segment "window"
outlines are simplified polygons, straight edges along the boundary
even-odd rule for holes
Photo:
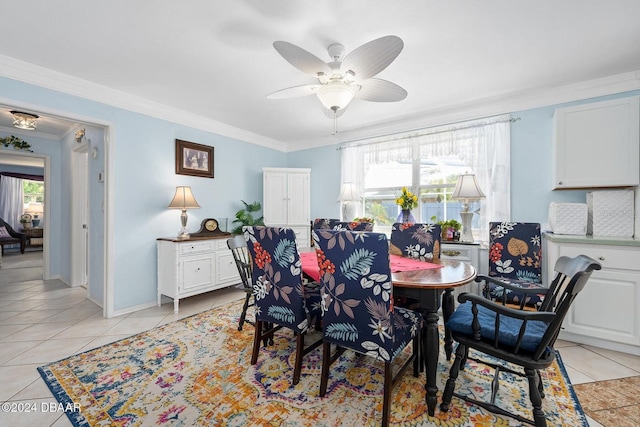
[[[404,185],[419,196],[419,205],[412,212],[418,222],[431,222],[452,219],[459,220],[463,202],[450,199],[460,173],[474,173],[487,198],[470,204],[470,211],[475,212],[472,222],[472,228],[477,239],[488,240],[488,221],[509,219],[509,116],[502,116],[481,121],[461,123],[453,126],[441,127],[354,144],[343,148],[342,171],[342,182],[354,182],[364,199],[357,216],[366,216],[374,218],[377,230],[384,231],[399,219],[400,209],[394,201]]]
[[[44,183],[42,182],[23,179],[22,182],[23,183],[24,205],[27,206],[31,204],[40,204],[44,203]]]

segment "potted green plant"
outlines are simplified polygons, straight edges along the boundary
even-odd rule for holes
[[[258,218],[254,218],[254,213],[261,211],[261,205],[258,201],[249,204],[244,201],[240,201],[244,204],[244,208],[236,212],[235,216],[235,220],[231,221],[234,227],[231,233],[234,234],[242,234],[242,227],[247,226],[264,225],[263,216],[261,216]]]
[[[453,241],[459,239],[460,231],[463,225],[458,221],[454,219],[450,219],[445,221],[440,221],[436,222],[441,226],[441,237],[443,241]]]

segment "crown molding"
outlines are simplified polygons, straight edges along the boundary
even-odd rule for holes
[[[217,134],[223,136],[281,151],[286,151],[286,143],[184,111],[179,109],[154,102],[117,90],[23,61],[4,55],[0,55],[0,76],[46,88],[146,115],[159,119]]]

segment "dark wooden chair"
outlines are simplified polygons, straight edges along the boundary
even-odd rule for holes
[[[246,293],[245,300],[239,321],[238,330],[241,332],[244,322],[254,325],[254,321],[246,320],[247,309],[255,305],[251,300],[253,293],[253,288],[251,284],[251,261],[246,241],[243,235],[237,235],[227,240],[227,246],[231,251],[242,282],[238,287],[243,289]]]
[[[23,255],[25,251],[27,237],[25,234],[17,232],[7,223],[2,219],[0,217],[0,228],[4,227],[10,236],[0,236],[1,255],[4,255],[4,245],[20,244],[20,251]]]
[[[600,270],[601,266],[598,262],[584,255],[579,255],[574,258],[563,256],[558,259],[554,268],[556,275],[549,288],[537,289],[520,288],[516,285],[504,284],[521,293],[534,292],[545,294],[542,305],[538,311],[529,311],[522,308],[513,308],[481,296],[465,293],[459,295],[458,300],[461,304],[450,318],[446,325],[451,331],[453,339],[458,342],[455,359],[450,369],[450,374],[445,387],[440,408],[444,412],[448,411],[453,396],[479,406],[491,412],[512,417],[523,423],[531,424],[540,427],[546,427],[545,415],[541,408],[544,391],[539,371],[551,365],[555,358],[554,344],[560,331],[563,320],[577,294],[583,289],[594,270]],[[494,379],[487,387],[491,389],[491,402],[484,402],[454,392],[456,379],[469,358],[469,348],[498,359],[498,363],[490,363],[484,360],[472,359],[496,369]],[[494,403],[499,387],[499,376],[501,371],[507,372],[527,378],[529,383],[529,395],[533,408],[533,420],[507,411]],[[512,369],[500,361],[509,362],[522,368],[523,372]]]

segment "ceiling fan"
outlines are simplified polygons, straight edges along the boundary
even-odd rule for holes
[[[345,49],[342,44],[331,44],[327,49],[331,62],[325,62],[306,50],[285,41],[277,41],[272,44],[282,57],[299,70],[317,79],[317,83],[286,88],[267,95],[267,99],[276,99],[291,98],[316,94],[319,99],[323,112],[334,121],[333,135],[337,133],[337,118],[341,116],[351,101],[355,99],[378,102],[394,102],[403,100],[408,95],[405,89],[391,82],[373,77],[387,67],[399,54],[405,45],[399,37],[391,35],[373,40],[361,46],[344,57]]]

